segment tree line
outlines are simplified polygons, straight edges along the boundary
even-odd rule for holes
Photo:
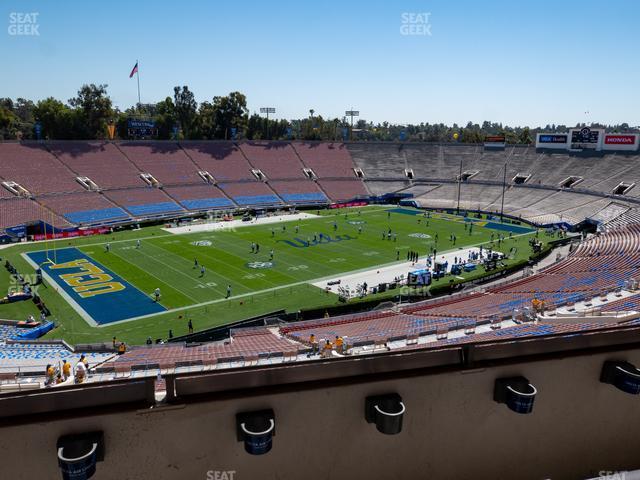
[[[481,124],[469,122],[465,126],[426,123],[401,125],[387,122],[376,123],[361,119],[354,123],[352,128],[349,118],[326,118],[310,109],[308,117],[297,119],[268,119],[255,113],[250,116],[245,95],[237,91],[198,103],[188,86],[175,86],[172,95],[155,104],[138,104],[123,111],[114,106],[105,86],[90,84],[81,86],[76,96],[64,102],[51,97],[36,102],[22,98],[0,98],[0,140],[89,140],[110,138],[109,125],[114,130],[114,139],[130,139],[129,119],[152,120],[155,126],[154,139],[209,140],[215,139],[282,140],[294,139],[324,141],[404,141],[482,143],[487,135],[505,135],[507,143],[531,144],[538,132],[565,132],[570,128],[587,126],[583,123],[572,126],[549,124],[543,127],[511,126],[485,121]],[[606,125],[590,123],[591,128],[604,128],[610,132],[638,132],[637,128],[632,128],[628,124]]]

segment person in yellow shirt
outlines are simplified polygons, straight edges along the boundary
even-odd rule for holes
[[[46,368],[46,385],[49,386],[55,383],[55,368],[50,364],[48,364]]]
[[[332,343],[328,340],[326,340],[325,344],[323,347],[323,356],[326,357],[330,357],[333,349],[333,347]]]
[[[312,333],[310,336],[309,341],[311,345],[312,349],[312,354],[316,354],[318,351],[318,343],[314,334]]]
[[[125,353],[126,351],[126,346],[124,342],[121,342],[118,347],[118,354],[121,355]]]
[[[339,336],[336,336],[335,340],[336,350],[338,353],[342,354],[343,352],[343,338]]]
[[[67,363],[66,358],[63,362],[62,371],[64,380],[66,380],[70,377],[71,373],[71,365],[68,361]]]

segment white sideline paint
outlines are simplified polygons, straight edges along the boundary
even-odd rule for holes
[[[434,267],[428,268],[426,262],[426,256],[421,256],[418,263],[404,262],[349,274],[350,273],[340,274],[312,283],[314,286],[332,291],[337,292],[338,287],[346,287],[353,289],[359,284],[366,282],[369,287],[377,286],[380,283],[389,283],[394,281],[396,277],[407,276],[409,272],[421,269],[427,269],[432,272]],[[474,247],[472,248],[460,249],[437,254],[437,261],[442,263],[449,262],[449,271],[454,262],[455,257],[467,259],[470,252],[479,253],[479,248]],[[342,282],[338,285],[331,286],[327,284],[338,280]],[[400,252],[406,256],[406,251]],[[483,252],[488,251],[483,248]]]
[[[255,218],[251,221],[246,222],[241,220],[222,221],[199,224],[194,224],[178,227],[171,227],[161,228],[165,231],[174,234],[184,234],[204,232],[217,231],[232,230],[236,228],[243,227],[272,224],[278,223],[304,220],[314,218],[319,218],[318,215],[301,212],[301,213],[278,215]]]

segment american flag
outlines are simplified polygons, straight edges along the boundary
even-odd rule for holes
[[[131,72],[129,76],[129,78],[132,78],[134,74],[136,74],[138,71],[138,63],[137,61]]]

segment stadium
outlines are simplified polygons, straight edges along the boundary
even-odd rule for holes
[[[112,108],[105,86],[85,85],[66,107],[75,121],[44,115],[47,99],[34,104],[33,123],[24,124],[17,101],[0,98],[0,284],[7,293],[0,301],[0,445],[3,479],[119,479],[480,478],[639,478],[635,428],[640,426],[640,248],[639,129],[581,122],[532,130],[491,125],[443,128],[435,141],[426,125],[353,124],[353,107],[341,119],[324,119],[312,109],[309,118],[284,121],[251,114],[239,91],[203,104],[191,124],[179,112],[188,87],[175,87],[173,101],[141,104],[138,61],[128,77],[137,79],[137,105],[124,111]],[[432,35],[430,27],[404,28],[400,31]],[[163,120],[168,103],[176,107],[170,123]],[[404,13],[401,18],[427,20],[431,17]],[[109,112],[95,120],[101,101]],[[2,108],[16,117],[5,125]]]

